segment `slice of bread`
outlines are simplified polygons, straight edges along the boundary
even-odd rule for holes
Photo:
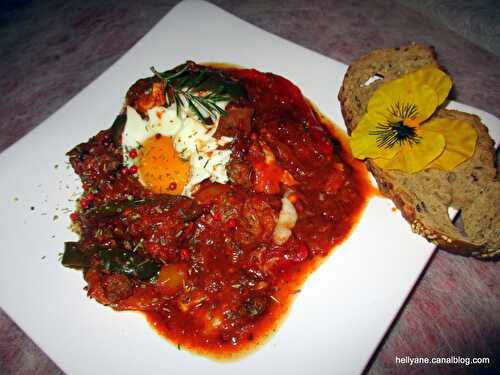
[[[494,145],[479,117],[458,111],[439,109],[431,118],[449,118],[466,120],[474,126],[478,134],[478,139],[474,156],[449,172],[435,169],[429,169],[412,174],[400,171],[379,168],[369,159],[365,161],[376,180],[380,190],[393,201],[404,217],[410,224],[413,231],[446,250],[463,255],[470,255],[484,259],[500,255],[500,181],[497,176]],[[343,116],[350,134],[365,113],[369,99],[380,85],[423,67],[430,66],[439,66],[433,48],[414,43],[399,48],[387,49],[378,49],[358,59],[351,64],[345,76],[339,95]],[[448,214],[450,208],[461,211],[463,225],[455,225]]]

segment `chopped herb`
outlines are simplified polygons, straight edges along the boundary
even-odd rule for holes
[[[132,250],[134,252],[136,252],[138,250],[142,250],[144,247],[144,240],[142,237],[140,240]]]
[[[275,296],[271,295],[270,294],[270,298],[277,303],[281,303],[280,302]]]

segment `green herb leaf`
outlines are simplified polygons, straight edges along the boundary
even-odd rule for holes
[[[165,94],[167,106],[171,105],[172,101],[176,104],[178,115],[181,107],[188,108],[202,121],[207,125],[217,120],[217,115],[225,115],[224,109],[219,106],[217,102],[227,101],[241,97],[246,95],[245,89],[240,82],[230,79],[215,71],[195,65],[192,61],[184,64],[180,65],[173,69],[160,73],[153,66],[151,69],[154,74],[163,81],[165,88]],[[205,95],[199,95],[201,91]]]
[[[161,264],[155,260],[130,251],[118,249],[102,249],[99,253],[103,267],[107,271],[114,273],[120,273],[134,277],[142,281],[154,281],[158,275],[161,267]]]

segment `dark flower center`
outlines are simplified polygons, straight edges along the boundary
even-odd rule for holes
[[[378,123],[374,130],[367,133],[370,135],[374,135],[378,138],[376,139],[377,147],[389,149],[397,144],[401,146],[405,143],[411,145],[420,143],[420,138],[416,132],[416,128],[408,125],[404,124],[404,120],[409,119],[414,119],[418,114],[417,108],[414,104],[397,102],[389,107],[389,112],[391,119],[387,119],[384,123]],[[399,121],[394,121],[394,118],[403,119]]]
[[[420,143],[420,137],[416,133],[416,129],[413,127],[405,125],[402,121],[396,123],[392,123],[388,122],[384,124],[378,124],[375,130],[368,133],[371,135],[375,135],[377,138],[377,146],[380,148],[392,148],[395,144],[402,145],[405,143],[407,143],[411,145]]]

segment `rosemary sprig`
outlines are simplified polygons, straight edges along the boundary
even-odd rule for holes
[[[216,121],[218,115],[222,116],[225,115],[225,111],[218,103],[224,101],[228,101],[245,95],[245,91],[243,87],[240,83],[208,69],[198,66],[192,62],[187,62],[175,68],[161,73],[153,67],[150,68],[154,74],[163,81],[165,88],[166,105],[176,104],[178,116],[181,108],[188,108],[202,121],[207,125]]]

